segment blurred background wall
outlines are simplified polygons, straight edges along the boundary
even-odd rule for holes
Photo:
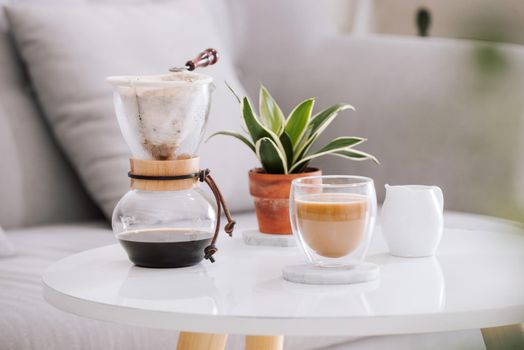
[[[430,31],[431,36],[442,37],[463,38],[507,42],[511,43],[524,44],[524,0],[459,0],[331,0],[327,0],[327,9],[341,31],[359,34],[374,34],[372,33],[403,35],[416,35],[415,14],[418,9],[423,7],[429,9],[432,19]]]

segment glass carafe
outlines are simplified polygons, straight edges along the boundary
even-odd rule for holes
[[[117,238],[128,254],[131,261],[139,266],[150,267],[178,267],[194,265],[204,259],[204,250],[210,243],[214,232],[216,220],[216,211],[209,198],[198,188],[192,188],[187,190],[167,191],[146,191],[133,189],[126,193],[114,210],[112,221],[113,230]]]

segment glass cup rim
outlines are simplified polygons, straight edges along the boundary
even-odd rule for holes
[[[374,183],[373,179],[369,177],[354,175],[316,175],[314,176],[310,176],[302,177],[292,180],[292,186],[296,186],[314,188],[345,188],[358,187]],[[344,179],[359,180],[361,181],[350,183],[340,184],[310,183],[303,183],[303,181],[308,180],[313,180],[316,179]]]

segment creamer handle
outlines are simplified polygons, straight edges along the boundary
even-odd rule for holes
[[[433,189],[436,197],[438,201],[440,206],[440,210],[443,211],[444,206],[444,202],[443,193],[440,187],[436,186],[432,186]]]

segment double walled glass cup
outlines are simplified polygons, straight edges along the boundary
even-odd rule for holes
[[[293,233],[310,263],[322,267],[335,267],[348,266],[363,260],[370,243],[374,227],[377,211],[376,196],[373,180],[367,177],[355,176],[312,176],[293,180],[290,198],[290,215]]]

